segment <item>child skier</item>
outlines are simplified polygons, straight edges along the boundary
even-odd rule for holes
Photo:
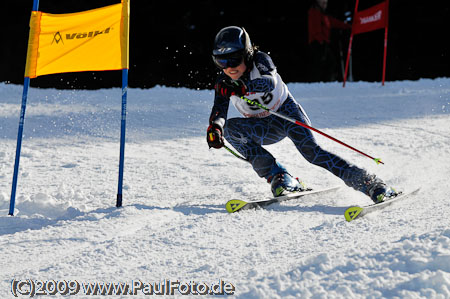
[[[274,111],[309,125],[310,121],[302,107],[295,100],[277,72],[276,68],[269,55],[260,51],[252,45],[249,36],[243,27],[230,26],[220,30],[215,38],[212,57],[215,64],[222,71],[218,76],[215,86],[215,97],[207,131],[207,140],[209,147],[220,148],[224,146],[224,138],[242,155],[250,162],[256,173],[270,183],[272,192],[275,197],[291,192],[300,192],[306,190],[304,184],[293,178],[283,166],[262,146],[277,143],[287,136],[291,139],[298,150],[308,162],[326,169],[343,180],[345,184],[368,195],[376,204],[397,195],[395,191],[374,175],[368,174],[365,170],[350,164],[341,158],[321,148],[317,143],[310,130],[278,117],[256,106],[252,105],[240,98],[242,96],[259,103]],[[228,108],[230,100],[236,108],[244,117],[227,119]]]

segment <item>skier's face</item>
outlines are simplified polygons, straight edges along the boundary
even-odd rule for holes
[[[235,67],[230,67],[223,69],[224,73],[232,79],[235,80],[239,79],[244,73],[246,70],[246,66],[244,61],[241,61],[243,62],[239,65]]]

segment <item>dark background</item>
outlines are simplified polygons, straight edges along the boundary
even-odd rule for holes
[[[245,27],[253,43],[259,46],[262,51],[270,53],[285,82],[310,82],[309,75],[307,36],[307,11],[311,1],[227,1],[131,0],[130,33],[130,60],[129,87],[149,88],[158,85],[206,89],[211,89],[217,72],[210,57],[214,37],[222,27],[233,25]],[[422,78],[450,77],[449,41],[449,1],[390,0],[388,48],[386,80],[414,80]],[[23,84],[30,16],[33,0],[28,0],[7,1],[0,21],[3,28],[0,51],[0,82]],[[353,76],[356,81],[381,81],[382,68],[384,29],[355,36],[353,43]],[[121,87],[121,71],[107,71],[47,75],[31,80],[31,86],[61,88],[88,88]],[[80,11],[117,3],[121,0],[40,0],[39,10],[50,13],[66,13]],[[328,13],[342,20],[345,12],[354,10],[355,0],[329,0]],[[341,47],[345,56],[347,51],[349,32],[336,31],[331,35],[337,58]],[[379,0],[360,0],[360,11],[382,1]]]

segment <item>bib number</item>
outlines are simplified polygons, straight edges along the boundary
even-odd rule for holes
[[[272,100],[273,99],[273,95],[271,92],[267,92],[259,98],[251,99],[254,101],[260,104],[265,106],[269,104]],[[259,110],[260,108],[258,106],[247,103],[247,104],[251,110]]]

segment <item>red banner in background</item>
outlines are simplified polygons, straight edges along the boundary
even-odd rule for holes
[[[375,30],[380,29],[387,27],[388,15],[388,8],[386,4],[388,2],[383,2],[379,4],[371,7],[365,10],[356,12],[352,26],[352,34],[358,34]]]
[[[350,57],[353,38],[354,35],[371,31],[384,28],[385,29],[384,40],[383,72],[382,75],[382,85],[384,85],[385,79],[386,64],[387,48],[388,26],[388,18],[389,0],[385,0],[385,1],[362,11],[358,11],[359,0],[356,0],[354,16],[354,20],[352,26],[352,31],[350,37],[344,76],[343,81],[343,87],[345,87],[348,70],[349,62]]]

